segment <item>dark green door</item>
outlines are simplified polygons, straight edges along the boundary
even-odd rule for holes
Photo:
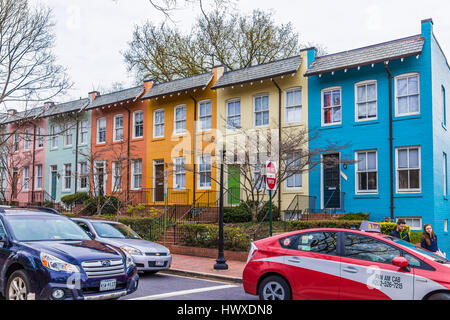
[[[52,173],[51,186],[51,196],[53,200],[56,199],[57,193],[57,188],[56,190],[57,184],[57,168],[56,166],[52,166],[52,170],[51,175]]]
[[[239,167],[235,166],[229,166],[228,169],[228,198],[227,200],[229,205],[238,204],[240,203],[240,174]]]

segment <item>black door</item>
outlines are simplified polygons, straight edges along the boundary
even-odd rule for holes
[[[155,202],[164,202],[164,163],[157,163],[159,164],[155,164]]]
[[[324,188],[323,192],[324,196],[324,209],[338,209],[341,207],[340,186],[340,158],[339,154],[330,154],[323,156],[323,166]]]

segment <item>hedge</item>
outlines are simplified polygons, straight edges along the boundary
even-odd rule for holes
[[[88,200],[89,199],[89,195],[88,194],[84,192],[79,192],[81,193],[77,193],[65,196],[61,198],[61,202],[63,202],[66,206],[67,207],[71,207],[74,205],[78,204],[82,204]]]
[[[252,221],[252,215],[248,205],[251,205],[251,200],[246,203],[242,202],[238,207],[224,208],[224,223],[243,223]],[[265,221],[269,221],[269,216],[270,204],[268,201],[260,211],[257,218],[258,222]],[[276,205],[272,204],[272,215],[273,221],[280,221],[280,216],[279,211]]]

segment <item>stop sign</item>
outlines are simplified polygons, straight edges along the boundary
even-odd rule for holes
[[[271,161],[267,161],[266,166],[266,185],[268,190],[273,190],[276,188],[277,180],[277,168],[276,163]]]

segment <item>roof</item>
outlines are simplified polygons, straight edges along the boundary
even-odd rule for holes
[[[43,116],[44,112],[44,107],[43,106],[39,107],[38,107],[19,112],[13,115],[3,114],[1,118],[4,120],[0,123],[2,124],[7,124],[22,120],[28,120],[34,118],[40,118]]]
[[[78,111],[82,110],[84,108],[88,105],[90,100],[87,98],[85,99],[81,99],[69,102],[56,105],[53,106],[49,108],[43,113],[43,117],[55,116],[56,115],[62,114],[67,112]]]
[[[239,84],[271,78],[297,72],[302,62],[301,56],[295,56],[289,58],[246,68],[238,70],[226,72],[216,83],[212,89],[216,89]]]
[[[122,90],[103,95],[97,96],[89,105],[86,109],[92,109],[125,101],[130,100],[135,100],[144,92],[144,88],[141,86],[131,88]]]
[[[305,75],[308,76],[316,75],[328,72],[332,72],[381,62],[398,59],[419,54],[422,53],[423,47],[425,41],[421,34],[409,37],[400,39],[373,45],[352,50],[319,57],[314,61],[311,64]]]
[[[149,99],[172,94],[188,90],[203,88],[208,86],[214,76],[212,72],[201,74],[168,82],[157,84],[152,87],[142,98],[142,100]]]

